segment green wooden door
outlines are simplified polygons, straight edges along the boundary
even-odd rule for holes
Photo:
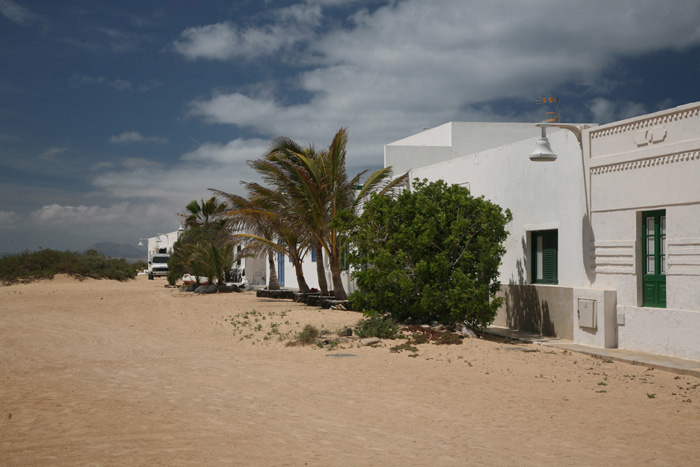
[[[665,210],[643,212],[643,239],[643,306],[666,308],[666,219]]]

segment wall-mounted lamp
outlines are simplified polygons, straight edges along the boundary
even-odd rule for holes
[[[541,136],[536,143],[536,147],[532,154],[529,156],[530,160],[535,161],[554,161],[557,159],[557,155],[552,151],[550,143],[546,135],[546,126],[542,125],[537,125],[541,127]]]
[[[547,162],[557,160],[557,155],[552,150],[550,143],[546,135],[546,127],[552,127],[566,129],[574,133],[581,148],[582,148],[582,131],[585,129],[590,128],[590,125],[583,125],[579,126],[567,124],[549,123],[539,123],[536,126],[541,128],[541,136],[536,143],[536,147],[532,154],[529,156],[531,161],[543,161]]]
[[[146,238],[139,238],[139,241],[138,246],[144,246],[143,240],[148,241],[148,239]]]

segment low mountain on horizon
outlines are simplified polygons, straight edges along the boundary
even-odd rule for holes
[[[143,251],[129,244],[120,244],[113,242],[100,242],[92,245],[85,250],[93,249],[104,255],[115,258],[123,258],[131,261],[142,260],[146,260],[146,250]]]

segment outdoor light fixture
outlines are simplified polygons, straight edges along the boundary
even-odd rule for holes
[[[547,161],[545,162],[554,161],[557,159],[557,155],[553,152],[549,141],[546,135],[546,125],[540,125],[541,129],[541,136],[536,143],[536,147],[532,154],[529,156],[530,160],[535,161]]]
[[[582,130],[590,128],[590,125],[583,125],[579,126],[567,124],[549,123],[540,123],[535,126],[541,127],[541,136],[536,143],[536,147],[532,154],[528,157],[533,161],[542,161],[547,162],[557,160],[557,155],[552,150],[550,143],[546,135],[546,127],[552,127],[566,129],[572,132],[576,137],[580,147],[582,148]]]
[[[144,245],[143,241],[146,240],[146,241],[149,239],[145,238],[139,238],[139,241],[138,246],[144,246]]]

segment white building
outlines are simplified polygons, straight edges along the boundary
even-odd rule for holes
[[[247,280],[249,285],[254,286],[261,286],[266,284],[266,278],[267,274],[265,257],[260,256],[255,257],[246,257],[238,258],[232,267],[232,271],[236,277],[232,278],[237,282]],[[176,231],[165,233],[160,233],[153,237],[147,238],[147,262],[150,262],[155,254],[165,254],[172,255],[174,251],[174,246],[186,229],[181,225]],[[240,252],[242,248],[241,244],[235,247],[235,253]]]
[[[529,160],[540,132],[533,124],[487,123],[449,123],[385,146],[385,166],[392,166],[397,174],[410,170],[410,178],[440,179],[467,187],[474,193],[511,210],[513,216],[500,275],[505,302],[496,319],[495,325],[561,337],[589,346],[627,349],[700,360],[700,168],[700,103],[695,103],[580,131],[581,142],[570,130],[549,128],[548,135],[558,160],[546,163]]]
[[[168,233],[159,233],[155,236],[147,239],[147,261],[150,262],[154,254],[165,254],[172,255],[174,245],[177,241],[182,233],[184,233],[184,227],[180,226],[178,230]]]
[[[283,254],[279,253],[274,256],[276,272],[280,286],[287,289],[299,290],[299,287],[296,275],[296,271],[290,259],[286,257]],[[320,289],[318,280],[317,267],[317,258],[315,253],[312,249],[307,252],[302,263],[304,278],[309,288]],[[348,295],[357,289],[355,281],[351,279],[349,270],[341,271],[341,277],[345,290]],[[326,274],[326,281],[329,291],[333,291],[333,285],[328,257],[324,254],[322,259],[324,263]],[[266,270],[269,277],[269,265]]]

